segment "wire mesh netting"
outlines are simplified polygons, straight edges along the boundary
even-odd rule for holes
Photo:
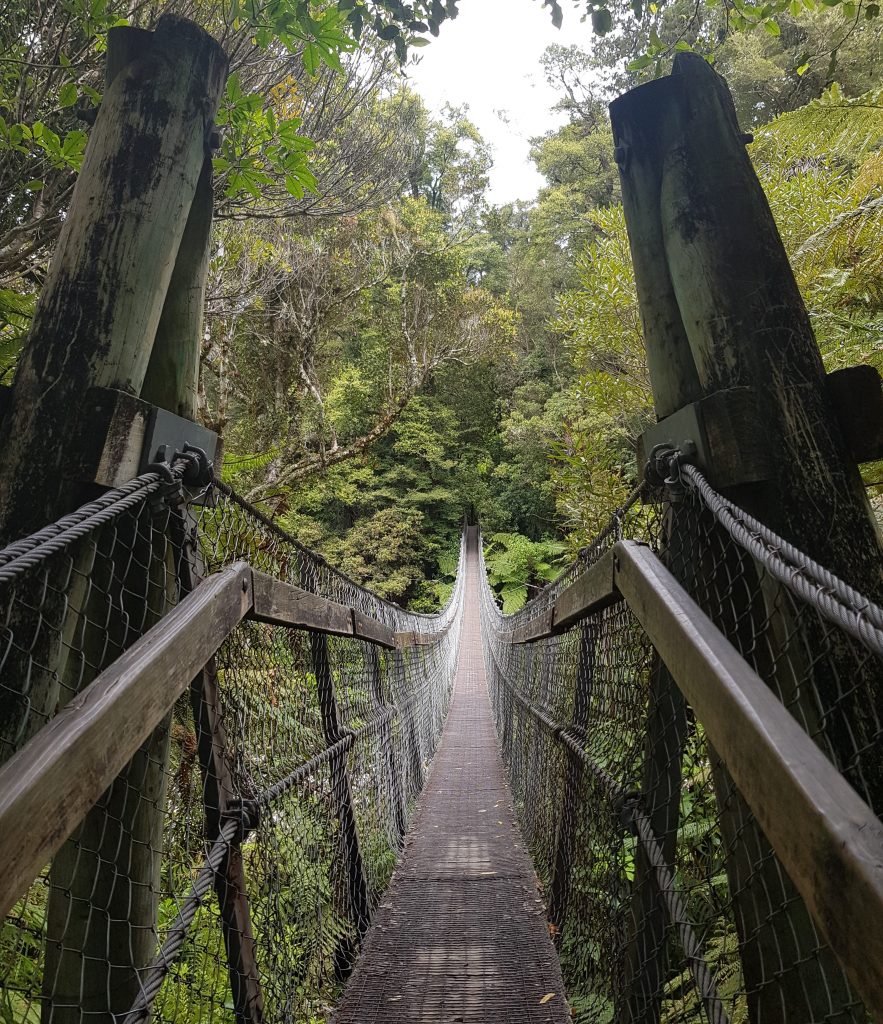
[[[882,642],[880,610],[716,494],[696,471],[685,466],[675,496],[644,494],[646,505],[633,500],[563,576],[517,614],[503,617],[489,588],[485,588],[482,609],[486,664],[497,727],[520,819],[545,895],[574,1016],[587,1024],[611,1021],[862,1022],[870,1020],[699,721],[624,602],[594,612],[565,632],[524,643],[525,625],[543,620],[564,589],[623,537],[648,542],[695,601],[786,706],[878,816],[881,811],[883,736],[879,714]]]
[[[462,606],[459,583],[442,613],[422,617],[382,601],[327,565],[220,484],[186,498],[179,465],[171,481],[149,474],[0,553],[0,759],[7,760],[210,573],[237,561],[371,617],[407,639],[403,647],[387,651],[363,640],[248,621],[241,623],[6,917],[0,942],[0,1019],[17,1022],[323,1020],[351,966],[374,909],[389,882],[426,769],[440,735],[452,687]]]
[[[450,702],[464,603],[464,572],[441,614],[421,617],[384,602],[328,566],[221,484],[187,497],[178,465],[169,480],[150,473],[0,553],[0,754],[6,762],[209,574],[244,559],[255,569],[376,620],[400,638],[394,651],[359,639],[247,620],[240,623],[7,916],[0,939],[0,1019],[19,1022],[164,1021],[322,1021],[340,990],[395,864]],[[497,727],[521,823],[545,896],[575,1018],[582,1021],[865,1022],[868,1016],[703,728],[626,603],[613,601],[560,633],[531,642],[513,642],[547,622],[558,598],[623,538],[642,538],[878,816],[883,739],[879,702],[883,611],[714,492],[696,470],[684,466],[669,496],[638,491],[564,574],[515,616],[503,617],[486,585],[481,610],[488,680]]]

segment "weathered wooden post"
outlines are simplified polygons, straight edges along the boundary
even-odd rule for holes
[[[15,379],[3,423],[5,442],[0,449],[0,536],[7,539],[27,534],[71,510],[83,499],[82,482],[71,471],[71,446],[88,428],[85,397],[91,387],[111,388],[137,395],[141,393],[172,272],[204,163],[206,140],[225,83],[227,62],[223,51],[205,32],[184,19],[165,15],[152,33],[124,27],[109,32],[109,65],[114,67],[115,51],[123,50],[127,58],[108,84]]]
[[[728,457],[704,468],[743,507],[872,598],[881,596],[880,550],[861,481],[831,402],[817,345],[767,201],[749,160],[726,84],[701,57],[680,53],[670,76],[633,90],[610,105],[615,141],[658,417],[681,415],[677,428],[715,413],[721,420],[710,428],[728,434]],[[723,768],[715,779],[751,1020],[797,1022],[824,1017],[851,1002],[851,993],[832,955],[819,944],[805,907],[780,869]],[[782,694],[796,715],[811,724],[837,701],[836,681],[812,672],[795,694]],[[847,766],[855,747],[840,721],[827,731],[828,747],[839,764]],[[689,570],[714,592],[716,566],[702,564]],[[649,999],[643,1020],[658,1020],[658,1000]],[[671,545],[689,547],[685,536]]]
[[[564,746],[565,768],[562,796],[562,811],[556,842],[548,900],[548,917],[553,930],[553,942],[560,948],[568,908],[572,873],[573,850],[581,801],[584,772],[582,759],[576,756],[569,746]],[[579,735],[584,735],[587,727],[594,679],[597,638],[597,628],[594,620],[586,618],[579,625],[579,649],[574,694],[572,726]]]
[[[338,843],[339,863],[331,866],[333,891],[335,870],[340,871],[345,886],[343,910],[355,930],[355,941],[345,935],[339,940],[334,956],[335,976],[342,980],[351,973],[358,947],[370,923],[370,901],[355,813],[348,763],[349,748],[344,747],[335,751],[329,762],[330,798],[338,824]],[[315,678],[324,739],[328,747],[336,745],[348,735],[340,722],[335,683],[328,647],[328,637],[324,634],[310,631],[309,638],[311,660]],[[301,574],[301,587],[310,592],[316,592],[315,582],[308,565],[303,564]]]
[[[378,728],[378,738],[383,756],[386,787],[390,801],[397,848],[401,847],[406,833],[405,806],[402,789],[401,772],[396,762],[396,756],[393,740],[393,729],[390,720],[386,718]],[[378,712],[390,710],[384,691],[382,670],[379,650],[375,644],[368,644],[365,649],[365,653],[372,699]],[[403,723],[399,722],[399,728],[403,730]]]
[[[205,165],[205,144],[226,78],[226,56],[202,29],[178,17],[163,17],[153,32],[124,28],[110,30],[105,95],[15,381],[4,423],[7,441],[0,451],[0,535],[9,540],[53,520],[81,503],[91,490],[80,474],[83,450],[102,446],[104,438],[90,436],[90,388],[113,389],[137,395],[142,387],[197,184]],[[102,1021],[128,1009],[137,992],[137,973],[153,956],[168,730],[160,727],[52,864],[42,1016],[55,1022],[80,1021],[84,1015]],[[58,680],[72,672],[57,639],[31,692],[44,716],[103,667],[101,655],[82,657],[66,694],[59,691]],[[120,606],[127,601],[126,569],[112,570],[109,584],[117,597],[96,587],[72,600],[66,634],[100,650],[95,603]],[[153,597],[141,612],[144,629],[175,599],[166,581],[174,576],[164,541],[155,552],[151,542],[133,535],[130,542],[141,547]],[[28,735],[17,722],[5,723],[17,736]]]

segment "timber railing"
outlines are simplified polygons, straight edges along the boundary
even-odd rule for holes
[[[0,892],[6,921],[0,943],[4,1021],[284,1021],[324,1015],[349,969],[395,864],[423,778],[441,732],[453,683],[463,592],[462,572],[446,607],[436,615],[409,614],[350,581],[219,483],[197,493],[184,487],[186,460],[161,473],[147,473],[0,553],[0,638],[3,763],[0,772]]]
[[[489,587],[482,588],[483,635],[492,705],[521,825],[544,890],[574,1015],[578,1021],[859,1022],[883,1019],[883,731],[880,714],[883,679],[883,611],[713,490],[698,470],[672,456],[666,490],[638,489],[600,537],[551,585],[514,616],[502,616]]]

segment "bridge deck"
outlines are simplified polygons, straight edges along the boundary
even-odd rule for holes
[[[364,951],[333,1019],[335,1024],[383,1024],[471,1022],[486,1024],[558,1024],[570,1020],[557,958],[549,936],[532,866],[517,825],[499,751],[488,698],[481,645],[478,588],[477,531],[470,530],[466,606],[453,701],[442,738],[401,863],[366,940]]]

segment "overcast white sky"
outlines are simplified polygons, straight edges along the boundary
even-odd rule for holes
[[[556,122],[550,110],[556,98],[545,82],[538,62],[545,48],[552,44],[590,46],[591,30],[569,5],[565,5],[564,24],[560,30],[553,28],[548,7],[543,9],[539,0],[461,0],[459,17],[441,24],[439,37],[419,51],[422,63],[409,70],[409,79],[431,109],[438,111],[445,102],[469,105],[471,119],[494,149],[494,167],[491,173],[491,202],[502,203],[517,199],[532,200],[543,181],[529,160],[529,139],[553,127]],[[498,110],[506,111],[510,124],[505,124],[495,115]]]

